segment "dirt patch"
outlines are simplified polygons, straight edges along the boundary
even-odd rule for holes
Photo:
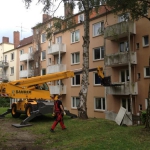
[[[0,119],[0,150],[43,150],[43,148],[41,146],[37,145],[35,145],[35,142],[38,137],[32,134],[27,131],[23,130],[20,128],[16,128],[13,126],[11,125],[15,122],[12,122],[12,120],[7,120],[4,118],[5,119]]]

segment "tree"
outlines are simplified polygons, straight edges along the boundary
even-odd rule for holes
[[[107,5],[108,6],[112,9],[115,14],[120,13],[127,13],[127,12],[129,13],[132,20],[139,20],[141,18],[145,18],[149,20],[150,22],[150,17],[149,17],[147,12],[148,10],[149,8],[150,10],[150,0],[105,0],[105,1]]]
[[[78,117],[82,119],[86,119],[88,118],[87,111],[87,98],[89,79],[89,46],[90,42],[89,27],[89,19],[90,13],[93,9],[94,10],[97,12],[98,12],[99,7],[103,0],[61,0],[60,4],[62,2],[66,3],[67,5],[68,3],[71,8],[74,8],[75,4],[75,1],[78,2],[79,10],[83,10],[85,19],[83,23],[84,28],[83,43],[82,48],[83,46],[83,63],[82,74],[81,89],[79,93],[80,101],[78,108]],[[60,19],[56,19],[55,25],[55,29],[60,30],[61,24],[64,24],[68,19],[67,23],[69,23],[71,29],[72,28],[74,27],[73,20],[71,19],[67,15],[67,18],[61,19],[64,17],[60,17]],[[52,12],[51,9],[51,7],[53,4],[52,0],[38,0],[38,2],[43,4],[44,5],[43,10],[45,12]],[[32,0],[24,0],[27,8],[31,5],[29,4],[32,3]],[[51,29],[47,29],[47,30],[49,37],[52,35],[52,31]],[[59,4],[58,6],[57,9],[59,8]],[[52,13],[55,13],[56,9],[55,11]],[[54,29],[53,27],[52,29]]]

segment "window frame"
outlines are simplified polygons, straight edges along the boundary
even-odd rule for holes
[[[20,65],[20,71],[23,71],[24,69],[24,65]]]
[[[106,109],[106,101],[105,97],[94,97],[94,110],[97,111],[105,111]],[[101,108],[96,108],[96,103],[97,105],[96,100],[100,100],[101,106]],[[104,100],[104,101],[103,102],[103,100]]]
[[[46,41],[46,33],[42,33],[41,36],[41,43],[45,43]]]
[[[120,82],[124,83],[129,81],[130,79],[129,74],[129,70],[127,69],[122,69],[124,70],[120,70],[119,74],[120,72]],[[125,81],[122,81],[122,77],[121,72],[124,72],[124,75]],[[128,71],[128,72],[127,73],[127,71]],[[128,77],[129,77],[129,78],[128,79]]]
[[[24,54],[24,50],[22,50],[24,49],[20,50],[20,55]]]
[[[71,78],[71,86],[80,86],[81,82],[80,75],[73,75],[75,76]],[[77,79],[78,81],[77,76],[79,76],[79,80],[80,80],[78,85],[77,82],[78,82]]]
[[[29,54],[33,53],[33,49],[31,45],[28,49]]]
[[[78,17],[78,23],[80,23],[84,21],[84,14],[82,13],[83,14],[79,14]]]
[[[14,67],[10,67],[10,75],[14,75]]]
[[[124,52],[128,52],[128,41],[122,41],[124,42],[120,42],[119,45],[119,52],[122,52],[120,53]],[[123,44],[123,51],[121,48],[121,44]]]
[[[47,60],[46,59],[46,50],[42,50],[44,51],[41,51],[41,61]],[[43,53],[45,53],[45,58],[43,58]]]
[[[11,61],[14,61],[14,56],[15,58],[14,53],[15,52],[10,53],[11,57],[10,55],[11,58]],[[13,58],[12,59],[12,57],[13,57]]]
[[[100,22],[95,23],[91,26],[93,26],[93,37],[99,36],[103,34],[104,28],[104,22],[102,21]],[[97,34],[95,34],[96,30],[95,32],[95,27],[98,23],[99,25],[99,27],[97,31]],[[99,31],[100,31],[100,32],[99,33]]]
[[[71,53],[71,65],[78,64],[80,63],[80,52],[74,52],[76,53]],[[77,53],[79,57],[79,62],[77,62]],[[74,59],[74,63],[73,61]]]
[[[146,66],[148,67],[144,67],[144,78],[150,78],[150,75],[148,75],[146,73],[146,69],[148,69],[149,70],[149,74],[150,74],[150,67]]]
[[[93,61],[104,60],[104,46],[100,46],[100,47],[93,48]],[[95,59],[95,50],[98,49],[99,49],[100,53],[99,51],[100,55],[99,59]],[[103,58],[102,55],[102,48],[103,50]]]
[[[73,109],[77,109],[77,107],[80,102],[80,98],[76,96],[72,96],[71,99],[71,108]],[[79,98],[79,103],[77,105],[77,101]],[[76,102],[73,102],[74,101]],[[75,104],[75,105],[74,106],[74,104]]]
[[[145,47],[149,46],[149,35],[146,35],[142,37],[142,41],[143,47]],[[143,38],[148,37],[148,44],[145,44],[145,39]]]
[[[46,75],[46,68],[42,68],[41,71],[41,75]],[[45,74],[43,74],[43,71],[45,71]]]
[[[62,36],[58,36],[60,37],[56,37],[56,44],[58,44],[62,43]]]
[[[71,32],[71,43],[76,43],[80,41],[80,33],[79,30],[77,30],[73,32]],[[76,38],[76,32],[78,32],[79,36],[79,39],[77,41]],[[73,39],[74,37],[74,41]],[[74,34],[74,35],[73,36],[73,34]]]
[[[130,106],[131,108],[130,103],[130,98],[121,98],[121,106],[126,109],[128,113],[131,113],[131,109]],[[126,102],[126,107],[127,108],[123,107],[123,100],[127,101]],[[130,110],[129,111],[129,109],[130,109]]]
[[[101,80],[100,79],[97,72],[93,72],[94,85],[94,86],[98,86],[101,85]],[[100,80],[100,83],[96,84],[95,76],[97,75],[98,79],[99,80]]]

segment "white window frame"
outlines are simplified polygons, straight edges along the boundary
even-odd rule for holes
[[[128,51],[128,42],[126,41],[122,41],[124,42],[120,42],[119,45],[119,52],[124,52]],[[121,49],[122,47],[121,46],[123,43],[123,49]]]
[[[79,16],[78,14],[78,23],[82,23],[84,20],[84,14],[80,14]]]
[[[20,71],[24,70],[24,65],[20,65]]]
[[[149,46],[149,36],[147,35],[143,36],[142,39],[143,47],[145,47]],[[145,37],[148,37],[148,44],[145,43]]]
[[[144,67],[144,78],[150,78],[150,75],[147,75],[146,73],[146,69],[149,69],[149,73],[150,71],[150,67]]]
[[[74,64],[79,64],[80,62],[80,52],[74,52],[76,53],[72,53],[71,56],[71,62],[72,66]],[[79,58],[79,62],[77,59],[77,54]]]
[[[98,83],[96,84],[95,76],[97,76],[99,79],[100,81],[100,79],[97,72],[93,72],[94,85],[102,85],[100,84],[102,83]]]
[[[93,48],[93,61],[102,60],[104,59],[104,47],[102,45],[101,47]],[[95,50],[98,49],[99,49],[100,52],[98,53],[100,54],[99,59],[95,59]],[[103,51],[103,58],[102,55],[102,49]]]
[[[14,59],[14,52],[12,53],[10,53],[11,61],[15,60]]]
[[[56,37],[56,42],[57,44],[62,43],[62,36],[58,36],[60,37]]]
[[[94,110],[97,111],[105,111],[106,109],[106,99],[103,97],[95,97],[94,100]],[[96,108],[96,105],[98,100],[99,100],[101,104],[101,108]],[[104,101],[103,102],[103,100],[104,100]]]
[[[71,86],[80,86],[81,83],[80,75],[75,75],[73,76],[75,77],[71,78]],[[75,83],[77,82],[77,76],[78,76],[78,77],[80,81],[79,80],[80,83],[79,84]]]
[[[95,37],[103,34],[104,26],[104,22],[102,21],[100,22],[96,22],[98,23],[93,24],[93,37]],[[96,31],[95,32],[95,30],[96,30]]]
[[[76,101],[79,100],[80,102],[80,98],[78,97],[71,97],[71,108],[76,109],[77,109],[77,107],[79,103],[79,102]]]
[[[129,73],[129,70],[128,69],[120,70],[120,82],[125,83],[125,82],[128,82],[130,77],[129,77],[129,74],[128,74]],[[123,82],[121,78],[121,72],[123,72],[125,77],[125,81]],[[128,74],[128,77],[127,74]],[[128,72],[127,71],[128,71]]]
[[[71,33],[71,43],[74,43],[79,42],[80,38],[80,34],[79,30],[77,30]],[[76,34],[78,37],[76,39]]]
[[[10,74],[13,75],[14,75],[14,67],[10,67]]]
[[[127,112],[131,112],[131,110],[129,111],[129,107],[128,106],[130,106],[131,107],[129,103],[130,103],[130,99],[129,98],[123,98],[121,99],[121,105],[123,107],[123,103],[122,103],[123,99],[126,101],[126,106],[125,106],[126,108],[125,108],[127,110]],[[130,108],[131,109],[131,108]]]
[[[46,60],[46,50],[45,50],[41,52],[41,61]],[[43,54],[45,51],[45,58],[43,58]]]
[[[30,46],[29,49],[28,48],[30,55],[33,51],[32,46]]]
[[[41,43],[47,42],[46,41],[46,35],[47,34],[43,33],[41,35]]]
[[[20,50],[20,55],[24,54],[24,50]]]
[[[122,14],[118,16],[118,23],[126,21],[128,21],[128,19],[124,17],[126,15],[129,19],[129,13],[125,13],[127,14]]]

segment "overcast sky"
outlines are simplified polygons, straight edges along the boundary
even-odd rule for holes
[[[24,5],[23,0],[0,0],[0,20],[1,18],[0,25],[0,44],[2,41],[2,37],[9,37],[9,42],[12,43],[13,43],[13,31],[20,31],[20,38],[22,39],[24,38],[32,35],[32,31],[31,28],[35,26],[37,23],[42,22],[42,16],[43,12],[42,11],[43,5],[41,4],[37,4],[35,3],[39,0],[34,0],[29,9],[26,9],[25,7],[25,3]],[[55,16],[59,16],[64,14],[64,8],[63,3],[62,3],[57,11],[56,10]],[[60,1],[61,0],[58,0],[56,4],[55,2],[55,6],[53,9],[55,10],[58,5]],[[56,0],[52,0],[54,1]],[[22,29],[22,33],[21,31]]]

